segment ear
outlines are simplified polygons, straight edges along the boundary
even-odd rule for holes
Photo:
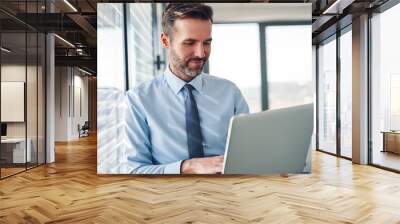
[[[160,37],[161,43],[163,48],[168,48],[170,47],[170,43],[169,39],[168,34],[167,34],[163,32],[161,34],[161,39]]]

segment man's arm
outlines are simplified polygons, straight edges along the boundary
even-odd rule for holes
[[[128,159],[131,169],[131,174],[180,174],[180,169],[182,161],[177,161],[173,163],[157,165],[154,165],[152,159],[150,136],[150,131],[146,119],[143,108],[137,95],[135,92],[130,92],[126,94],[125,103],[125,122],[124,126],[125,126],[126,151],[128,154]]]
[[[241,92],[237,86],[235,84],[235,115],[244,114],[248,114],[249,112],[249,108],[247,103]]]

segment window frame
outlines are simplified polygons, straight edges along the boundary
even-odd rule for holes
[[[385,170],[397,173],[400,173],[400,170],[377,164],[373,162],[373,130],[372,123],[373,117],[372,108],[373,104],[372,97],[373,92],[372,83],[373,74],[372,73],[372,64],[373,64],[372,60],[373,56],[372,45],[372,34],[373,30],[372,23],[374,16],[373,14],[381,14],[399,4],[400,4],[400,0],[388,0],[383,4],[371,11],[368,11],[368,29],[367,33],[368,43],[368,106],[367,104],[368,109],[367,113],[368,121],[367,127],[368,137],[368,165],[379,168]]]
[[[340,105],[341,105],[340,89],[341,83],[341,71],[340,62],[341,58],[340,51],[340,41],[341,36],[348,32],[352,32],[352,22],[339,30],[316,43],[316,87],[316,147],[316,151],[322,152],[331,155],[348,160],[352,161],[352,158],[342,155],[341,150],[341,119],[340,115],[341,111]],[[319,102],[320,104],[319,95],[320,81],[319,76],[320,78],[319,69],[319,60],[320,58],[318,50],[321,44],[326,44],[332,41],[336,41],[336,152],[332,153],[320,148],[319,137],[320,132],[319,127]]]
[[[270,26],[295,26],[312,25],[311,19],[310,21],[300,21],[290,22],[286,21],[266,22],[222,22],[212,23],[215,24],[249,24],[249,23],[253,24],[257,24],[259,29],[259,35],[260,57],[260,64],[261,98],[261,111],[269,110],[269,105],[268,82],[267,65],[266,38],[266,34],[265,29]],[[209,62],[207,62],[204,71],[209,74]]]

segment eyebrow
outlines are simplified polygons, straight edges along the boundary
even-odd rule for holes
[[[189,39],[185,39],[184,42],[188,41],[192,41],[196,42],[197,40],[196,39],[188,38]],[[212,41],[212,38],[209,38],[204,41]]]

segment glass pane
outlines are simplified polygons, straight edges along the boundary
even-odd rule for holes
[[[97,59],[98,71],[98,87],[97,92],[98,108],[97,106],[98,126],[98,165],[97,169],[99,173],[128,173],[124,168],[128,163],[124,160],[117,160],[123,157],[124,153],[123,140],[123,128],[124,122],[123,117],[123,102],[125,91],[125,80],[124,33],[123,35],[124,27],[123,4],[117,3],[99,3],[97,6],[97,37],[98,55]]]
[[[341,131],[341,155],[351,158],[352,156],[352,34],[351,30],[340,37],[340,66],[341,70],[340,87],[340,109]]]
[[[154,62],[155,61],[153,52],[152,19],[152,8],[150,3],[135,3],[133,4],[127,4],[128,9],[127,12],[127,16],[128,60],[132,63],[129,63],[129,88],[133,88],[143,82],[151,79],[154,77],[156,70]]]
[[[38,75],[37,79],[38,83],[38,120],[38,144],[37,142],[38,150],[38,164],[42,164],[45,163],[45,136],[45,80],[46,82],[45,75],[45,59],[46,55],[45,48],[45,34],[39,34],[38,37]]]
[[[26,97],[27,97],[26,101],[27,107],[26,106],[27,114],[27,143],[28,157],[27,164],[28,168],[32,167],[37,165],[37,120],[37,96],[37,76],[38,72],[37,67],[38,59],[37,55],[38,51],[37,47],[38,43],[37,44],[38,38],[37,33],[33,32],[28,32],[27,35],[27,79],[26,86],[27,92]]]
[[[400,73],[398,74],[391,74],[390,87],[390,129],[393,130],[400,130],[400,102],[399,98],[400,94]]]
[[[312,77],[313,83],[312,85],[314,89],[313,92],[313,98],[314,102],[316,101],[316,94],[315,87],[316,89],[317,71],[317,49],[316,45],[312,45],[312,73],[313,79]],[[315,122],[313,122],[313,127],[312,146],[312,150],[316,150],[318,148],[316,147],[317,141],[316,135],[317,131],[317,125],[319,125]],[[314,105],[314,109],[313,120],[316,121],[317,113],[316,103],[315,102]]]
[[[236,84],[241,91],[250,108],[250,112],[257,112],[261,111],[261,83],[259,39],[259,29],[258,24],[214,24],[212,28],[212,52],[209,61],[209,68],[210,74],[230,80]],[[238,52],[240,52],[240,56],[238,56]]]
[[[100,3],[97,5],[98,9],[97,25],[98,39],[98,59],[99,81],[99,88],[114,88],[120,90],[125,90],[125,68],[123,24],[123,5],[119,3]]]
[[[375,52],[372,55],[372,110],[371,114],[372,118],[372,163],[393,169],[400,170],[400,85],[400,64],[398,60],[398,55],[400,51],[400,33],[395,28],[400,20],[400,4],[399,4],[380,14],[376,14],[372,19],[372,52]]]
[[[319,127],[318,139],[319,149],[336,154],[336,41],[335,39],[327,43],[319,46],[318,51],[319,76],[318,91],[319,103],[318,107],[319,119],[318,127]]]
[[[312,70],[312,58],[311,29],[311,25],[298,25],[290,26],[269,26],[265,28],[266,44],[266,54],[268,90],[268,108],[273,109],[299,105],[313,102]]]
[[[26,134],[25,111],[26,72],[26,34],[21,32],[22,33],[1,33],[1,48],[7,50],[1,50],[2,57],[1,66],[1,121],[2,127],[1,152],[1,164],[2,168],[1,172],[3,177],[25,170],[25,166],[26,160],[30,161],[31,156],[28,143],[28,154],[26,150]]]

